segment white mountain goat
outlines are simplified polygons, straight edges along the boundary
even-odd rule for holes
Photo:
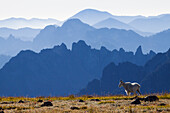
[[[123,86],[127,95],[130,96],[130,93],[134,93],[132,94],[136,95],[136,90],[141,96],[140,89],[140,85],[137,83],[124,82],[121,80],[120,79],[119,87]]]

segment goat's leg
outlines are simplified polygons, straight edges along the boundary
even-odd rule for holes
[[[128,96],[130,96],[130,94],[132,93],[128,92]]]
[[[126,89],[125,91],[128,96],[128,91]]]
[[[128,96],[130,96],[130,92],[126,90],[125,91]]]
[[[136,91],[132,93],[136,96],[137,95],[136,92]]]
[[[137,91],[141,96],[141,93],[139,89],[137,89]]]

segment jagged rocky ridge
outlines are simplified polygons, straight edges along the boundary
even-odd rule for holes
[[[11,59],[0,71],[0,95],[3,96],[50,96],[48,95],[55,96],[66,96],[70,94],[75,94],[79,92],[79,90],[86,86],[88,82],[95,78],[98,79],[101,77],[102,71],[105,66],[111,62],[115,62],[116,64],[127,61],[132,62],[138,65],[143,65],[156,54],[152,51],[148,54],[143,54],[140,46],[135,53],[131,52],[127,52],[123,49],[110,51],[103,47],[99,50],[93,49],[89,46],[83,41],[76,42],[78,43],[73,43],[71,50],[67,49],[66,45],[62,44],[51,49],[43,49],[40,53],[36,53],[30,50],[22,51],[16,56]]]
[[[89,94],[103,95],[114,94],[118,94],[125,93],[123,88],[118,88],[119,80],[121,80],[133,82],[137,82],[141,84],[141,90],[143,94],[150,93],[155,93],[170,92],[170,84],[169,86],[170,80],[170,49],[165,53],[159,53],[145,64],[144,66],[139,66],[135,64],[128,62],[120,63],[117,65],[114,64],[116,63],[111,63],[104,68],[102,76],[100,79],[95,79],[89,82],[87,86],[79,92],[79,95]]]

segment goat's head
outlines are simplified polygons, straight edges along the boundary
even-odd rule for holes
[[[119,85],[119,87],[123,86],[123,82],[124,81],[120,80]]]

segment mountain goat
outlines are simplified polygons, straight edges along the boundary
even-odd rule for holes
[[[123,86],[127,95],[130,96],[130,93],[134,93],[132,94],[136,95],[136,90],[141,96],[140,89],[140,85],[137,83],[124,82],[121,80],[120,79],[119,87]]]

